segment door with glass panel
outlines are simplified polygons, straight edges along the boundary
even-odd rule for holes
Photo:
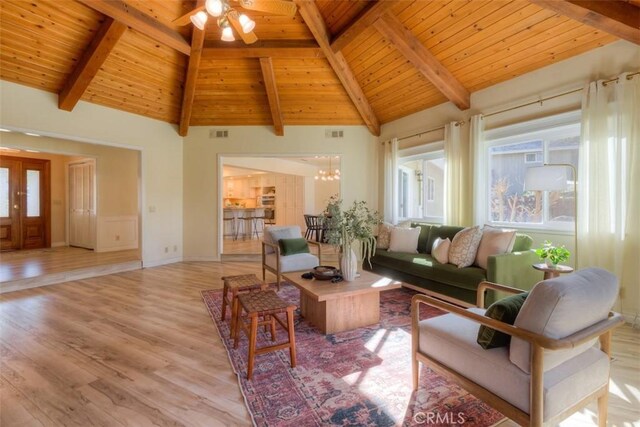
[[[46,160],[11,157],[3,157],[0,161],[0,249],[5,250],[42,248],[50,246],[50,222],[49,218],[50,178],[50,162]]]

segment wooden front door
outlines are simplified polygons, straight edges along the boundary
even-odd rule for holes
[[[20,249],[20,234],[21,230],[20,225],[20,172],[21,166],[20,161],[9,158],[0,158],[0,250]]]
[[[46,160],[12,157],[3,157],[0,162],[0,250],[41,248],[50,246],[50,161]]]

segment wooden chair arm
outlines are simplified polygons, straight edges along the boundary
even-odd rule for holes
[[[270,247],[275,251],[273,252],[279,253],[279,246],[275,244],[263,241],[262,242],[262,250],[264,254],[266,252],[265,249],[268,245]]]
[[[487,281],[483,281],[478,285],[477,292],[476,306],[480,308],[484,308],[484,301],[485,297],[484,293],[486,289],[491,289],[501,291],[508,293],[517,294],[522,293],[527,291],[516,288]]]
[[[271,247],[273,250],[276,256],[276,265],[279,266],[280,250],[279,245],[263,241],[262,242],[262,265],[266,264],[266,247]]]
[[[316,246],[319,265],[322,265],[321,254],[321,244],[320,242],[312,241],[307,240],[308,244],[311,245]]]
[[[544,348],[553,350],[573,348],[600,336],[625,322],[620,314],[611,312],[609,318],[562,339],[554,339],[522,329],[494,319],[468,311],[463,308],[454,305],[423,294],[418,294],[413,296],[412,301],[412,326],[417,328],[419,320],[419,304],[427,304],[447,312],[455,314],[512,336],[517,337]]]

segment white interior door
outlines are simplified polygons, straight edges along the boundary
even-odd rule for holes
[[[86,161],[79,163],[74,163],[69,165],[69,245],[91,249],[95,249],[95,218],[96,214],[95,205],[95,161]]]

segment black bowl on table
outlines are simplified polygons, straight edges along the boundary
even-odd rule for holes
[[[316,280],[330,280],[339,274],[339,270],[337,268],[330,266],[318,266],[312,269],[312,274]]]

